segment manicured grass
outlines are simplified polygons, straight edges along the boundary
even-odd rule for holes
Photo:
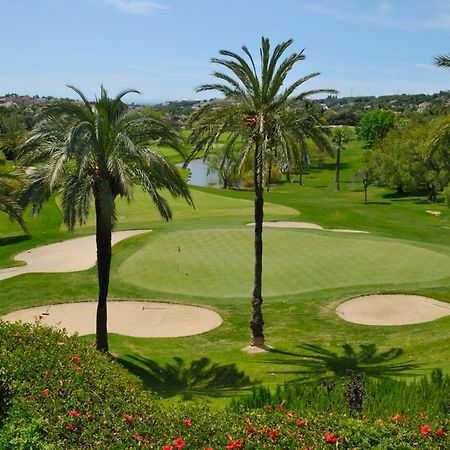
[[[335,306],[353,295],[377,292],[410,292],[450,301],[450,275],[449,214],[445,203],[429,205],[420,197],[394,198],[391,191],[378,187],[369,187],[369,204],[363,204],[362,187],[353,179],[362,150],[356,141],[343,153],[342,192],[335,192],[334,167],[330,159],[321,171],[313,167],[304,178],[304,186],[287,182],[273,187],[266,195],[266,220],[308,220],[328,228],[349,228],[369,231],[371,235],[346,235],[310,230],[265,229],[264,306],[267,341],[277,352],[250,355],[240,350],[248,344],[253,262],[253,231],[245,224],[253,221],[253,195],[251,191],[227,191],[204,188],[192,189],[196,210],[180,202],[172,202],[175,221],[163,223],[149,201],[138,190],[131,206],[119,201],[119,229],[148,228],[155,230],[147,236],[137,236],[114,246],[110,298],[131,298],[165,300],[207,305],[221,314],[225,322],[218,328],[202,335],[173,339],[142,339],[110,335],[110,348],[122,364],[151,388],[171,401],[204,397],[219,405],[232,395],[248,392],[252,385],[272,386],[285,381],[317,379],[344,375],[346,369],[363,370],[371,376],[415,377],[439,366],[450,373],[450,344],[446,338],[450,324],[449,316],[426,324],[392,327],[371,327],[347,323],[336,316]],[[94,268],[84,272],[65,274],[30,274],[0,282],[0,314],[28,306],[96,298],[96,272]],[[59,210],[52,199],[37,219],[28,221],[33,238],[23,241],[19,228],[0,216],[0,263],[3,267],[12,264],[12,257],[25,249],[62,239],[94,232],[94,217],[73,236],[64,231]],[[429,209],[441,211],[439,218],[425,212]],[[219,384],[213,375],[228,373]]]
[[[450,265],[449,256],[398,241],[362,236],[345,235],[313,230],[295,230],[265,229],[264,234],[264,271],[263,280],[266,297],[290,295],[310,291],[342,287],[434,281],[448,276]],[[237,228],[215,228],[165,233],[156,233],[141,242],[141,248],[121,264],[118,271],[119,278],[124,282],[169,294],[240,299],[246,300],[252,287],[252,273],[253,263],[252,242],[253,230]]]

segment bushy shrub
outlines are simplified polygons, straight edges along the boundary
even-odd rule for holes
[[[252,409],[235,402],[226,410],[211,410],[205,404],[166,405],[131,379],[126,371],[106,355],[100,353],[76,337],[68,337],[60,332],[36,325],[8,324],[0,321],[0,382],[4,416],[0,426],[0,446],[1,450],[112,449],[132,449],[141,447],[158,450],[253,449],[269,448],[282,450],[310,448],[319,449],[333,448],[384,449],[442,449],[450,447],[450,441],[447,431],[448,421],[443,418],[424,414],[409,417],[399,414],[372,419],[352,417],[344,412],[327,411],[327,406],[318,412],[314,403],[301,410],[288,409],[287,402],[283,400],[275,407]],[[435,382],[444,387],[448,379],[435,373]],[[337,385],[330,393],[330,398],[340,389]],[[284,391],[279,388],[280,399]]]

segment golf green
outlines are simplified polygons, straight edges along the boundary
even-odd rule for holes
[[[263,290],[265,296],[277,296],[338,287],[408,283],[437,280],[448,276],[450,265],[450,257],[443,254],[398,240],[378,238],[374,236],[339,235],[313,230],[265,229],[264,234],[264,269]],[[249,229],[234,228],[220,229],[215,228],[150,234],[144,242],[143,246],[120,265],[118,275],[125,282],[168,294],[181,294],[193,296],[234,298],[246,300],[252,288],[253,250],[253,231]]]

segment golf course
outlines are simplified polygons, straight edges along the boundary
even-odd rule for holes
[[[395,326],[360,325],[343,320],[336,312],[338,305],[351,298],[368,294],[415,294],[446,302],[450,302],[450,247],[447,240],[450,227],[448,209],[440,197],[432,206],[419,197],[396,197],[387,189],[374,186],[369,189],[369,202],[364,205],[362,187],[354,178],[363,151],[360,142],[352,140],[343,156],[342,189],[336,193],[332,158],[320,170],[313,165],[304,176],[303,186],[285,180],[272,186],[265,199],[265,221],[307,222],[320,225],[323,229],[264,227],[263,303],[266,343],[273,351],[254,353],[242,351],[248,346],[253,257],[252,246],[253,195],[251,190],[230,190],[190,186],[195,208],[181,201],[171,201],[173,220],[167,223],[161,220],[147,198],[137,190],[133,203],[118,201],[118,230],[152,230],[125,239],[114,246],[111,271],[110,300],[132,300],[201,306],[218,313],[223,322],[211,331],[185,337],[143,338],[110,333],[110,351],[134,378],[170,402],[203,398],[216,407],[224,406],[231,397],[246,394],[254,386],[274,387],[285,382],[314,380],[344,376],[347,369],[402,379],[414,379],[440,367],[445,373],[450,370],[450,362],[441,356],[450,352],[450,345],[445,337],[450,323],[450,316],[419,324]],[[0,281],[0,315],[31,307],[48,308],[52,305],[96,300],[96,268],[64,273],[28,273]],[[13,256],[30,249],[95,233],[95,217],[92,213],[87,224],[70,234],[65,230],[58,203],[53,199],[44,206],[41,214],[33,218],[28,211],[25,216],[32,238],[25,237],[18,226],[1,215],[0,263],[2,268],[20,264]],[[226,369],[231,374],[217,386],[209,386],[208,374]],[[336,232],[330,229],[362,231],[366,233]],[[79,338],[93,343],[94,334]],[[426,213],[431,208],[442,213],[438,216]],[[369,358],[364,350],[368,345],[373,349]],[[95,317],[83,317],[83,321],[94,321]]]

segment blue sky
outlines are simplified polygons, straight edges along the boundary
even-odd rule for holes
[[[195,93],[195,86],[211,81],[210,74],[215,68],[209,61],[221,49],[238,51],[244,43],[256,55],[262,35],[269,37],[273,44],[290,38],[294,39],[292,52],[305,48],[306,60],[297,64],[294,76],[299,77],[316,70],[322,74],[304,88],[333,88],[339,90],[340,96],[409,93],[429,93],[450,89],[450,72],[432,66],[433,56],[450,52],[450,0],[0,0],[0,94],[8,93],[72,96],[65,84],[73,84],[93,98],[102,83],[112,95],[125,88],[136,88],[142,92],[142,96],[130,96],[129,100],[156,102],[175,99],[212,97]]]

